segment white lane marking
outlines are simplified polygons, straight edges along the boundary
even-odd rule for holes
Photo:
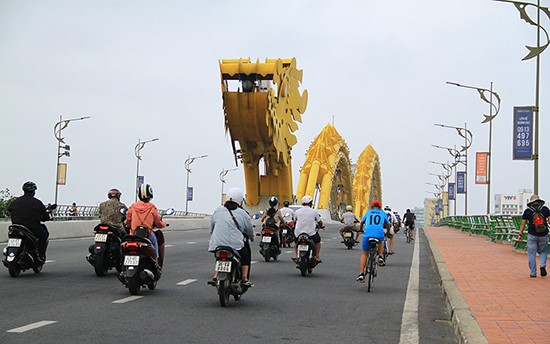
[[[165,248],[169,247],[173,247],[175,245],[165,245]]]
[[[254,264],[258,262],[259,261],[251,261],[251,264]]]
[[[198,280],[196,279],[189,279],[182,281],[176,284],[179,285],[187,285],[196,281]]]
[[[285,251],[284,253],[286,254],[294,252],[292,251]]]
[[[192,244],[196,244],[196,242],[187,242],[187,244],[192,245]]]
[[[46,260],[45,263],[52,263],[56,261],[57,260]]]
[[[55,323],[57,323],[57,321],[49,321],[45,320],[47,321],[41,321],[24,326],[16,328],[6,331],[7,332],[18,333],[22,333],[31,330],[48,325]]]
[[[415,344],[419,343],[418,315],[419,295],[418,288],[419,290],[419,252],[420,250],[418,242],[418,231],[416,231],[415,236],[412,261],[408,284],[406,297],[402,317],[400,337],[400,344]]]
[[[143,296],[132,296],[118,300],[111,302],[114,303],[121,304],[136,300],[143,298]]]

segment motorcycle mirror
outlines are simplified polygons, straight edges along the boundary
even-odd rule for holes
[[[170,208],[166,209],[166,210],[164,214],[170,216],[174,214],[175,213],[175,209],[173,208]]]
[[[122,215],[126,215],[127,213],[127,209],[125,208],[120,208],[120,212]]]
[[[53,204],[51,205],[47,208],[53,210],[57,208],[57,204]]]
[[[265,214],[264,213],[264,211],[262,210],[258,213],[261,215]]]

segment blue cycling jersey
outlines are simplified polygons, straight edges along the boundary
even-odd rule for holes
[[[384,226],[389,223],[386,213],[382,210],[378,209],[370,209],[364,216],[361,221],[365,225],[364,230],[364,238],[378,238],[383,240],[384,236]]]

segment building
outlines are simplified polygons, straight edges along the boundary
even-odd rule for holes
[[[423,227],[425,223],[428,226],[433,226],[438,220],[438,215],[436,215],[436,207],[439,201],[435,198],[425,198],[424,201],[424,206]],[[419,217],[417,214],[417,219],[419,219]]]
[[[530,198],[533,194],[532,189],[520,189],[517,195],[507,194],[495,194],[495,199],[494,206],[495,204],[494,215],[522,215],[526,207],[526,204]]]
[[[419,228],[423,228],[425,223],[425,213],[424,208],[416,207],[411,210],[415,215],[416,217],[416,221],[415,226]]]

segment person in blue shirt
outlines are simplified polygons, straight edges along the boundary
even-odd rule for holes
[[[369,238],[375,238],[379,240],[378,247],[379,265],[383,266],[385,263],[383,257],[384,244],[383,243],[385,233],[385,229],[389,228],[389,223],[387,215],[381,208],[381,202],[375,199],[371,204],[371,208],[363,217],[361,221],[361,230],[364,230],[362,245],[362,253],[360,261],[360,272],[356,280],[360,282],[364,282],[364,273],[365,267],[368,257],[368,253],[370,248],[369,243]]]

